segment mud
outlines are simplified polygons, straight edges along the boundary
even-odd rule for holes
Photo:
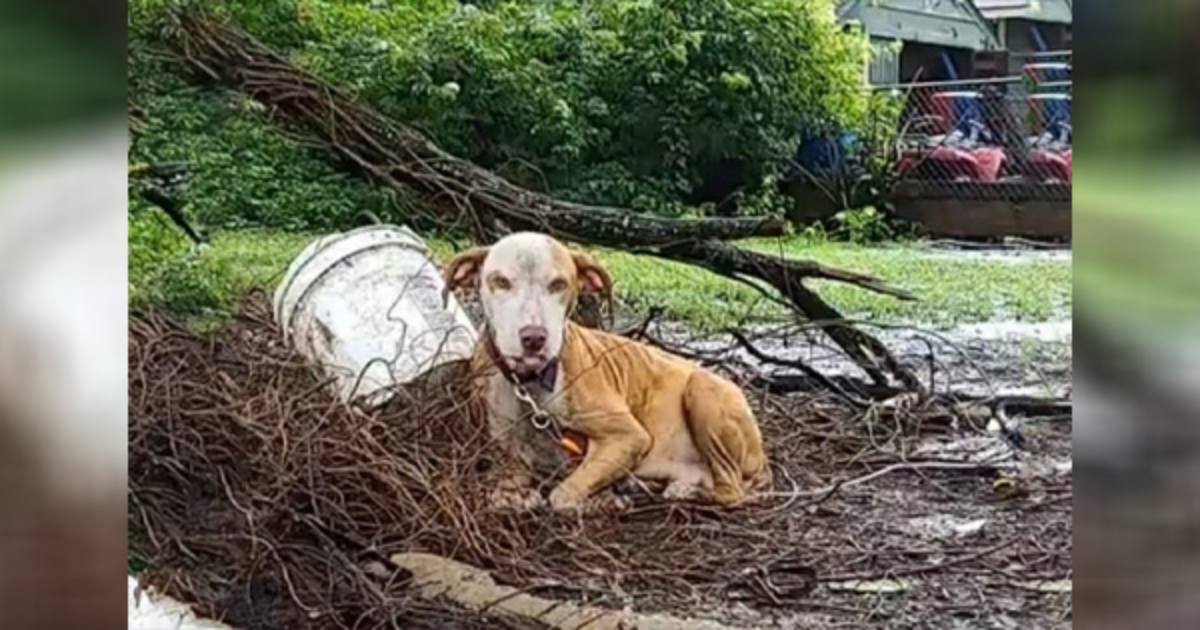
[[[1071,322],[1027,323],[1009,321],[964,325],[940,332],[915,326],[891,327],[871,331],[932,391],[943,392],[955,391],[977,395],[1014,394],[1045,396],[1060,396],[1072,380]],[[799,327],[786,328],[759,326],[750,330],[749,335],[760,351],[782,360],[799,360],[826,374],[865,378],[866,374],[819,332]],[[780,367],[764,364],[727,335],[695,336],[682,325],[663,324],[651,327],[652,335],[669,343],[682,345],[718,359],[737,361],[768,374],[780,372]]]

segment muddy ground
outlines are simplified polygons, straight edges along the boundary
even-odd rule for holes
[[[924,435],[908,446],[880,445],[880,450],[909,449],[906,457],[936,464],[987,462],[991,470],[902,469],[854,487],[841,489],[830,499],[795,513],[795,527],[804,530],[804,547],[826,550],[816,565],[825,571],[868,580],[858,584],[826,574],[798,612],[767,611],[714,602],[708,613],[717,619],[754,627],[870,627],[1041,628],[1071,626],[1072,475],[1071,418],[1009,418],[1019,436],[1019,446],[991,427],[959,425],[942,434]],[[892,330],[880,335],[935,391],[1060,396],[1071,383],[1070,333],[1068,323],[1023,330],[1015,325],[977,326],[933,336],[914,330]],[[823,371],[859,375],[858,369],[839,355],[819,345],[799,343],[763,340],[760,348],[776,356],[803,359]],[[688,343],[773,373],[780,368],[762,364],[724,338]],[[812,471],[823,480],[810,480],[802,489],[831,486],[852,476],[832,471]],[[889,443],[884,429],[879,442]]]
[[[999,432],[996,420],[977,426],[958,425],[943,434],[923,435],[906,456],[937,463],[989,462],[996,472],[904,469],[837,492],[827,500],[795,513],[795,527],[804,530],[804,547],[826,549],[817,565],[838,575],[824,575],[799,612],[770,611],[714,601],[707,613],[713,618],[754,627],[1058,628],[1071,626],[1072,472],[1071,417],[1007,417],[1014,434]],[[1072,376],[1071,321],[1067,319],[1041,323],[1006,321],[970,324],[936,331],[918,325],[881,327],[871,330],[933,391],[989,396],[1069,397]],[[820,335],[794,327],[762,326],[748,335],[761,352],[785,360],[799,359],[824,373],[864,378],[864,373]],[[694,337],[682,326],[667,323],[650,325],[649,337],[688,348],[713,361],[724,361],[769,375],[794,373],[788,368],[759,360],[728,336]],[[1070,251],[1025,250],[935,251],[928,256],[982,257],[1014,264],[1045,259],[1070,260]],[[810,481],[805,488],[832,486],[850,477],[824,470],[824,481]]]

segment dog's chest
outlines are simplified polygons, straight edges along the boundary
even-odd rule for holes
[[[513,385],[505,380],[493,381],[493,408],[494,420],[499,421],[499,426],[493,426],[494,435],[500,439],[510,440],[531,466],[542,474],[549,475],[565,472],[569,466],[570,460],[559,438],[563,428],[569,428],[571,424],[565,397],[533,385],[524,389],[532,404],[519,395]]]
[[[533,401],[532,405],[522,404],[522,415],[527,419],[523,424],[528,428],[527,443],[534,445],[535,466],[547,472],[563,472],[569,463],[569,459],[561,441],[562,430],[571,427],[571,419],[564,396],[545,391],[537,387],[531,387],[528,392]]]

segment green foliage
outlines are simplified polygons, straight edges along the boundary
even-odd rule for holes
[[[184,203],[184,212],[199,229],[220,235],[222,229],[268,228],[302,233],[353,228],[360,211],[371,211],[385,220],[401,220],[397,204],[406,203],[336,170],[323,151],[305,147],[269,121],[263,109],[234,92],[199,88],[187,83],[184,67],[151,43],[154,31],[144,1],[131,6],[131,35],[128,76],[131,100],[139,110],[140,124],[131,136],[130,163],[187,161],[187,188],[174,192]],[[244,290],[270,284],[305,240],[297,235],[283,250],[279,237],[271,240],[266,251],[224,248],[196,249],[164,213],[138,198],[139,181],[130,182],[129,240],[130,304],[134,308],[154,306],[182,316],[212,320],[226,315]]]
[[[395,204],[407,202],[387,192],[371,188],[359,180],[336,170],[328,161],[327,152],[303,146],[269,122],[261,105],[234,92],[204,89],[188,85],[181,75],[183,67],[162,57],[143,42],[131,42],[129,77],[133,98],[143,114],[137,132],[132,135],[130,153],[132,162],[163,162],[184,161],[189,164],[188,188],[185,195],[194,219],[207,228],[265,227],[297,231],[350,228],[359,212],[370,211],[384,218],[400,216]]]
[[[835,215],[833,219],[837,226],[834,234],[852,242],[862,244],[877,243],[894,238],[895,234],[885,215],[872,206],[860,209],[842,211]]]
[[[208,314],[228,307],[232,300],[228,284],[223,281],[229,270],[212,264],[205,257],[206,251],[192,248],[190,243],[164,215],[155,209],[140,203],[131,204],[129,227],[129,285],[130,305],[135,308],[155,306],[172,313],[191,316]]]
[[[699,3],[682,0],[510,1],[463,4],[448,0],[351,2],[327,0],[235,0],[225,5],[228,13],[266,43],[289,50],[294,59],[332,81],[349,87],[390,115],[427,130],[444,147],[519,182],[569,199],[670,213],[679,212],[678,201],[703,202],[704,184],[733,162],[744,168],[751,189],[776,165],[793,154],[801,134],[814,128],[857,128],[867,108],[861,72],[868,46],[861,37],[842,34],[835,21],[833,0],[749,0]]]

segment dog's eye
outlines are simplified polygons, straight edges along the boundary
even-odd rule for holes
[[[507,278],[497,275],[493,275],[489,280],[490,285],[494,291],[509,291],[512,287],[511,283]]]
[[[549,292],[553,293],[557,293],[566,290],[568,285],[567,281],[563,278],[556,278],[549,284],[548,288]]]

